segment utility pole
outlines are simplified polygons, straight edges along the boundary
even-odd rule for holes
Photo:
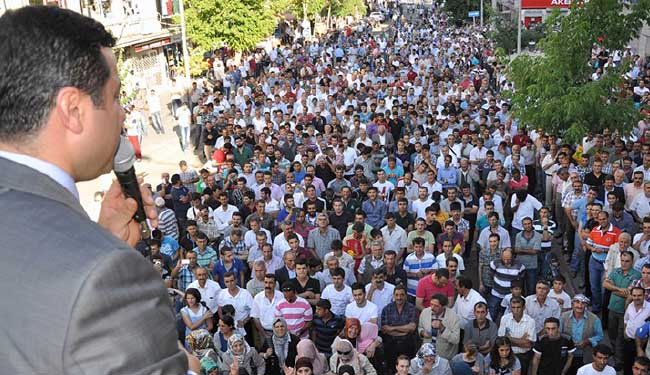
[[[517,19],[517,54],[518,56],[521,52],[521,28],[522,4],[522,0],[518,0],[518,4],[519,4],[517,11],[518,12]]]
[[[484,26],[484,8],[483,0],[480,0],[480,27],[483,28]]]
[[[190,61],[188,49],[187,44],[186,29],[184,13],[184,0],[179,0],[179,8],[181,20],[182,47],[183,51],[183,60],[184,70],[186,85],[190,86]]]

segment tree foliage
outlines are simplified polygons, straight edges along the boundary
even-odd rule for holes
[[[362,16],[366,14],[367,10],[366,6],[363,0],[331,0],[332,4],[332,14],[340,17],[355,16],[357,12]]]
[[[203,74],[209,67],[209,63],[204,57],[204,53],[202,49],[198,47],[193,48],[189,48],[188,52],[190,60],[190,77],[197,77]],[[178,69],[180,72],[184,72],[184,63],[182,60]]]
[[[444,2],[444,9],[448,14],[452,22],[457,25],[462,25],[464,22],[469,20],[468,13],[471,11],[475,11],[480,9],[480,0],[467,0],[453,1],[449,0]],[[484,4],[484,20],[486,19],[485,15],[486,15],[489,5]]]
[[[517,25],[508,18],[501,16],[496,16],[494,20],[495,28],[490,34],[490,38],[493,39],[498,47],[503,49],[506,54],[511,54],[516,52],[517,44]],[[531,41],[537,43],[544,35],[544,23],[531,28],[522,30],[522,48],[526,48]]]
[[[256,44],[263,40],[272,34],[277,24],[276,20],[272,12],[272,7],[263,0],[185,0],[185,15],[188,37],[193,44],[205,50],[210,50],[223,42],[231,48],[238,51],[249,50],[255,48]]]
[[[650,0],[642,0],[630,6],[616,0],[592,0],[586,3],[580,2],[573,5],[569,14],[563,17],[557,9],[546,23],[547,35],[540,43],[544,53],[538,56],[520,55],[511,62],[508,74],[513,81],[516,90],[512,96],[513,108],[523,124],[541,128],[550,133],[563,134],[567,140],[577,140],[588,131],[599,132],[606,128],[628,134],[640,118],[640,113],[634,106],[631,98],[622,96],[621,86],[625,83],[623,75],[628,67],[627,61],[623,61],[619,69],[609,68],[597,82],[589,80],[594,68],[590,64],[592,44],[597,43],[611,51],[622,50],[639,31],[650,15]]]

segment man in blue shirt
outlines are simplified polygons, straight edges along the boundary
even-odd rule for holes
[[[387,207],[386,203],[382,200],[377,200],[377,188],[372,185],[367,192],[368,200],[364,201],[362,205],[362,210],[367,214],[366,223],[375,228],[380,228],[384,226],[385,221],[385,216],[387,211]]]
[[[573,355],[573,361],[568,374],[575,374],[577,370],[584,364],[585,349],[593,348],[604,339],[601,320],[586,308],[589,303],[589,299],[582,294],[576,294],[572,300],[572,310],[561,314],[561,332],[571,338],[575,344],[576,349]]]
[[[458,174],[457,168],[451,166],[452,156],[447,154],[444,158],[444,166],[438,170],[437,181],[442,184],[444,189],[451,187],[455,187],[457,183],[457,172]]]

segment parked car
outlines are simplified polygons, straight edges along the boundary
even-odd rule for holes
[[[379,22],[383,22],[385,18],[385,16],[380,12],[372,12],[371,14],[370,12],[369,18],[375,21]]]

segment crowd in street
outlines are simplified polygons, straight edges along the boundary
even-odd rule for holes
[[[206,163],[198,170],[180,160],[178,170],[162,174],[162,183],[152,186],[160,222],[147,246],[140,247],[167,284],[178,316],[179,334],[188,349],[200,357],[205,374],[292,374],[579,375],[650,375],[650,133],[650,123],[640,122],[630,138],[607,132],[586,135],[580,143],[568,143],[559,136],[520,122],[501,91],[513,88],[495,54],[495,45],[478,26],[453,27],[434,7],[391,8],[381,30],[366,24],[340,29],[315,40],[296,39],[293,44],[245,55],[239,64],[222,50],[215,53],[215,81],[194,82],[188,92],[174,88],[171,105],[176,124],[162,124],[159,103],[151,119],[156,134],[179,126],[181,148],[199,152]],[[629,62],[630,94],[639,105],[650,97],[650,63],[628,51],[606,51],[595,44],[591,62],[596,80],[608,67]],[[129,127],[132,143],[137,144],[135,127]]]

